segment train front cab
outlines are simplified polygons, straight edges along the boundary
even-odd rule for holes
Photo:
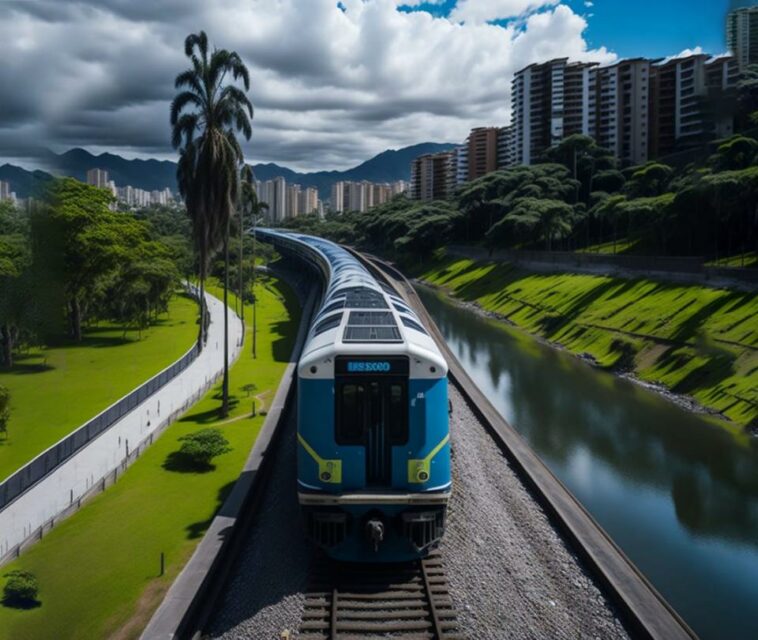
[[[384,356],[340,355],[317,365],[301,361],[298,400],[299,447],[298,460],[299,496],[311,538],[333,558],[356,561],[404,561],[427,555],[438,543],[443,533],[451,484],[446,367],[443,361],[405,355]]]

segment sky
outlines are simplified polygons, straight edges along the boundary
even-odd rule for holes
[[[664,57],[686,51],[724,52],[724,17],[731,0],[359,0],[51,0],[0,0],[0,42],[4,42],[0,75],[0,164],[10,160],[28,167],[35,163],[35,149],[46,147],[59,152],[78,145],[96,153],[110,151],[129,157],[173,158],[168,120],[174,77],[189,65],[182,48],[186,35],[204,28],[214,46],[238,51],[251,71],[251,98],[255,106],[253,139],[243,146],[248,162],[276,162],[297,170],[345,169],[385,150],[427,141],[461,142],[473,126],[506,125],[510,118],[510,83],[514,72],[531,63],[559,57],[608,63],[627,56]]]

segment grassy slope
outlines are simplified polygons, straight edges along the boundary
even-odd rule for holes
[[[137,637],[169,586],[191,554],[233,484],[262,425],[263,417],[249,418],[252,400],[240,388],[253,382],[258,399],[270,404],[288,359],[300,318],[294,294],[285,286],[273,280],[266,287],[258,286],[258,359],[251,359],[251,310],[246,311],[247,330],[244,351],[231,370],[232,411],[229,422],[217,423],[220,384],[148,449],[114,486],[92,500],[84,509],[67,520],[0,573],[19,568],[35,572],[41,584],[39,608],[23,611],[0,607],[0,638],[6,639]],[[166,470],[163,465],[179,447],[178,437],[208,426],[220,426],[234,450],[215,459],[216,469],[206,473]],[[166,576],[158,577],[160,551],[166,554]]]
[[[191,347],[197,335],[197,302],[182,294],[172,300],[167,314],[138,338],[136,331],[129,331],[126,338],[120,327],[105,323],[86,331],[81,344],[67,343],[41,350],[35,350],[19,358],[13,370],[0,370],[0,384],[10,389],[12,411],[8,440],[0,439],[0,479],[4,478],[89,419],[176,360]]]
[[[476,302],[485,309],[505,316],[517,326],[561,345],[577,354],[590,353],[601,365],[612,368],[633,366],[636,374],[644,380],[663,384],[677,392],[691,395],[702,404],[722,412],[738,424],[746,424],[758,417],[758,296],[748,293],[639,279],[632,280],[581,274],[538,274],[518,270],[508,265],[442,257],[415,274],[431,284],[442,287],[459,299]]]

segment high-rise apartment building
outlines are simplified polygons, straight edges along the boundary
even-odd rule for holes
[[[266,181],[255,180],[255,189],[259,202],[265,203],[268,207],[264,215],[269,222],[276,223],[321,209],[321,202],[318,197],[318,190],[312,187],[303,188],[300,184],[288,184],[282,176]]]
[[[458,185],[465,183],[468,179],[468,144],[465,143],[455,148],[454,153],[454,160],[456,167],[456,171],[455,184]]]
[[[286,196],[285,200],[286,204],[285,209],[285,219],[291,219],[297,217],[299,212],[300,199],[301,195],[301,187],[297,184],[287,184],[286,189]]]
[[[265,214],[266,218],[273,223],[279,222],[283,220],[287,217],[287,185],[285,179],[281,177],[277,177],[272,180],[264,181],[256,181],[256,192],[259,202],[265,203],[268,207]]]
[[[497,169],[498,163],[498,148],[499,128],[493,127],[474,128],[470,133],[466,142],[467,168],[467,180],[472,181]]]
[[[593,137],[599,145],[609,150],[618,158],[622,165],[644,164],[649,159],[649,119],[651,60],[640,58],[621,60],[611,65],[594,68],[590,73],[589,135]]]
[[[511,124],[499,130],[498,139],[498,159],[497,164],[498,168],[503,168],[512,166],[516,164],[516,160],[515,125]]]
[[[411,175],[410,194],[413,199],[428,201],[447,198],[451,196],[454,190],[457,171],[456,155],[455,151],[423,155],[413,160],[411,167]]]
[[[341,181],[333,184],[331,195],[331,209],[336,212],[353,211],[364,211],[387,202],[394,196],[407,190],[407,184],[404,180],[391,183],[374,183],[367,181],[355,182]]]
[[[657,157],[701,145],[711,138],[729,136],[733,131],[733,105],[730,101],[736,88],[737,74],[736,60],[731,56],[721,56],[714,58],[706,54],[697,54],[685,57],[669,59],[653,64],[651,70],[650,117],[650,157]]]
[[[337,212],[344,212],[344,182],[338,181],[332,185],[330,202],[332,211]]]
[[[501,157],[507,157],[511,164],[531,164],[548,148],[566,136],[576,133],[590,134],[590,110],[592,74],[596,64],[583,62],[569,63],[567,58],[559,58],[540,64],[532,64],[516,73],[512,85],[512,95],[513,131],[507,134],[512,137],[513,151],[507,153],[501,152]]]
[[[297,213],[294,215],[310,214],[318,210],[319,201],[317,188],[309,187],[299,191]]]
[[[0,201],[2,201],[10,199],[11,190],[10,189],[10,183],[6,181],[0,181]]]
[[[109,181],[108,172],[104,170],[96,168],[94,168],[87,171],[86,177],[87,181],[87,184],[101,188],[109,188]]]
[[[736,59],[739,70],[743,71],[748,65],[758,63],[758,5],[734,10],[728,13],[726,26],[727,36],[727,46]]]

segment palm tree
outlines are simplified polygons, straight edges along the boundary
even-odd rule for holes
[[[249,141],[252,132],[250,120],[253,116],[253,107],[246,94],[233,83],[241,78],[245,91],[249,90],[249,73],[238,53],[216,48],[209,53],[207,34],[201,31],[185,38],[185,53],[193,66],[176,76],[175,87],[179,92],[171,104],[172,145],[180,152],[177,174],[178,185],[192,223],[193,237],[199,260],[201,301],[210,259],[223,246],[225,262],[224,291],[224,370],[221,416],[228,415],[229,378],[228,367],[228,282],[229,260],[228,252],[230,221],[238,197],[239,167],[243,162],[243,154],[237,138],[238,131]],[[200,341],[205,339],[204,324],[201,320]]]

